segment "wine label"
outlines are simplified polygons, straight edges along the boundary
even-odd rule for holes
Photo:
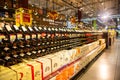
[[[27,30],[23,25],[22,28],[24,32],[27,31]]]
[[[7,56],[6,55],[5,60],[8,60],[12,57]]]
[[[30,56],[32,54],[29,52],[25,53]]]
[[[11,34],[10,36],[10,40],[11,42],[15,41],[16,37],[16,35]]]
[[[39,27],[40,30],[43,30],[41,29],[43,28]]]
[[[45,52],[45,49],[42,49],[42,52]]]
[[[39,31],[37,27],[34,27],[36,31]]]
[[[4,48],[5,52],[6,51],[10,49],[7,47]]]
[[[50,42],[47,42],[47,46],[49,43]]]
[[[12,26],[17,30],[19,30],[19,29],[16,25]]]
[[[52,29],[48,28],[49,31],[52,31],[50,30]]]
[[[30,35],[25,35],[25,39],[28,40],[26,39],[30,39]]]
[[[41,37],[41,34],[38,34],[38,39],[42,38]]]
[[[33,55],[34,54],[38,53],[36,51],[32,51]]]
[[[18,33],[17,36],[18,39],[21,39],[22,38],[22,34]]]
[[[54,38],[54,34],[52,34],[51,37]]]
[[[42,35],[43,39],[46,35],[46,33],[42,33],[41,37]]]
[[[22,53],[19,55],[23,57],[23,56],[26,54]]]
[[[5,38],[5,35],[0,35],[0,43],[2,40],[3,39]]]
[[[17,55],[13,55],[13,57],[17,58],[19,56]]]
[[[32,31],[34,30],[30,27],[28,27],[30,31]]]
[[[32,34],[32,39],[36,38],[36,34]]]
[[[11,25],[7,25],[5,26],[7,30],[8,31],[12,31],[11,27],[9,26]]]
[[[41,50],[38,50],[38,53],[41,53]]]

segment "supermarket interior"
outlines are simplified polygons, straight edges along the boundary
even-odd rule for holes
[[[0,80],[120,80],[120,48],[120,0],[0,0]]]

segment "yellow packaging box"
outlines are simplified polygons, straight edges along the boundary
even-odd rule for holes
[[[17,80],[17,76],[16,72],[8,68],[9,67],[0,66],[0,80]]]

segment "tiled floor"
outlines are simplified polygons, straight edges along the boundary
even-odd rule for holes
[[[116,40],[115,43],[108,49],[104,51],[106,52],[103,52],[103,53],[98,59],[87,71],[88,72],[86,72],[81,76],[83,77],[80,77],[76,80],[120,80],[120,40]]]

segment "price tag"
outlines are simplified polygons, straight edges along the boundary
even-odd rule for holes
[[[12,34],[10,36],[10,40],[11,42],[15,41],[16,37],[16,35]]]

